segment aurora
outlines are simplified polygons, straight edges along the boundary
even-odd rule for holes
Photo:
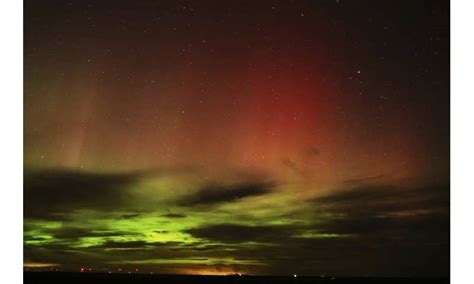
[[[388,4],[377,1],[115,1],[25,1],[24,174],[24,267],[29,270],[93,271],[121,273],[208,274],[386,276],[449,276],[449,1],[399,1]]]

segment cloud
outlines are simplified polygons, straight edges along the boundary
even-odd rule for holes
[[[24,208],[25,218],[50,219],[61,219],[65,218],[65,214],[75,209],[99,209],[101,210],[114,209],[127,204],[130,200],[130,196],[126,188],[134,183],[140,176],[137,174],[102,174],[68,171],[70,170],[45,170],[39,171],[25,172],[24,181]]]
[[[127,219],[133,219],[141,216],[141,214],[139,213],[124,213],[126,214],[122,214],[120,217],[120,218]]]
[[[269,183],[264,183],[255,182],[251,183],[247,183],[227,185],[210,184],[200,189],[195,193],[182,199],[178,204],[184,206],[211,205],[220,203],[237,201],[247,197],[260,196],[271,192],[273,185]]]
[[[253,226],[234,224],[220,224],[218,225],[214,225],[189,229],[186,232],[197,238],[226,243],[262,242],[268,243],[269,242],[280,242],[285,239],[296,233],[296,227],[288,225],[258,226]]]
[[[325,208],[335,213],[337,217],[329,219],[316,227],[322,232],[342,234],[356,234],[361,237],[378,238],[387,237],[395,239],[416,240],[424,239],[425,241],[446,242],[449,237],[449,185],[445,185],[414,187],[408,187],[389,185],[372,186],[359,186],[334,192],[326,196],[316,198],[311,201],[320,208]]]
[[[184,214],[173,213],[169,213],[167,214],[161,215],[162,217],[171,218],[186,218],[186,215]]]
[[[167,260],[158,267],[166,272],[176,268],[189,268],[202,263],[187,264],[188,259],[207,259],[214,264],[231,259],[240,269],[271,274],[339,273],[352,274],[364,271],[376,271],[382,275],[410,274],[415,275],[450,274],[444,268],[449,267],[449,185],[408,187],[395,184],[381,184],[382,180],[377,177],[362,178],[355,181],[343,183],[342,188],[302,203],[301,210],[287,212],[278,206],[295,206],[290,199],[286,205],[278,204],[268,210],[263,218],[258,214],[251,220],[256,225],[242,224],[245,220],[237,217],[238,212],[230,212],[234,216],[222,215],[210,206],[198,212],[199,206],[209,206],[229,202],[244,201],[248,197],[261,196],[272,192],[273,184],[261,182],[255,177],[249,182],[226,185],[210,184],[178,200],[178,205],[189,206],[185,208],[172,207],[166,212],[163,207],[155,207],[153,212],[130,207],[134,183],[144,176],[138,174],[108,175],[59,171],[25,173],[25,210],[30,218],[47,218],[51,219],[71,216],[72,220],[61,220],[59,227],[48,227],[50,223],[37,220],[26,222],[25,255],[29,261],[55,263],[62,263],[74,270],[85,263],[97,263],[106,267],[110,265],[123,265],[125,259],[134,265],[156,269],[156,261]],[[101,211],[79,217],[67,214],[76,209],[87,209]],[[137,226],[110,226],[111,216]],[[153,237],[160,233],[159,239],[168,240],[176,233],[182,235],[174,242],[152,242]],[[150,227],[142,231],[138,229],[142,216]],[[84,219],[90,217],[96,220],[103,218],[103,222],[91,223]],[[174,228],[176,222],[189,225],[183,226],[188,229]],[[282,221],[282,225],[274,225],[275,220]]]
[[[347,187],[344,189],[335,191],[325,196],[315,198],[311,201],[320,206],[329,207],[354,214],[367,214],[384,216],[388,213],[409,213],[409,211],[419,210],[449,210],[449,185],[440,185],[413,187],[407,187],[391,185],[360,185],[353,187]]]
[[[88,248],[92,248],[97,249],[97,248],[104,249],[144,249],[148,247],[154,246],[157,244],[144,241],[139,240],[141,241],[128,241],[124,242],[110,241],[106,241],[105,243],[98,245],[90,247]]]
[[[76,240],[81,238],[92,237],[115,237],[136,235],[137,233],[118,230],[103,230],[87,228],[67,227],[60,227],[62,228],[54,229],[50,230],[52,236],[57,240]]]
[[[57,239],[75,239],[85,237],[103,237],[120,236],[129,234],[130,233],[119,231],[100,231],[82,228],[66,227],[62,227],[64,228],[57,229],[53,231],[52,236]]]

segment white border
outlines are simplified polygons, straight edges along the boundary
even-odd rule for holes
[[[1,73],[0,122],[1,139],[0,152],[0,169],[1,183],[0,194],[1,238],[0,242],[2,282],[7,283],[22,283],[23,277],[23,202],[23,112],[23,84],[22,80],[23,74],[23,1],[2,1],[0,12],[0,24],[1,46],[0,59]]]
[[[472,277],[472,258],[474,254],[474,231],[473,226],[474,188],[471,188],[474,156],[474,129],[472,113],[474,112],[474,71],[474,62],[472,54],[474,50],[473,30],[474,26],[473,16],[474,4],[470,1],[452,0],[451,8],[451,132],[452,163],[451,168],[452,177],[451,220],[452,229],[451,244],[451,283],[467,283]],[[6,274],[2,275],[2,283],[22,283],[23,241],[22,213],[23,197],[22,193],[23,155],[22,139],[23,125],[23,90],[22,86],[23,50],[23,1],[3,1],[0,10],[0,32],[2,39],[0,58],[2,90],[1,95],[0,127],[2,140],[0,146],[1,170],[0,213],[2,225],[1,242],[1,270]]]
[[[474,74],[472,70],[474,63],[473,57],[474,47],[473,33],[474,23],[472,13],[474,9],[473,1],[462,1],[458,0],[451,3],[451,277],[452,283],[467,283],[472,280],[473,274],[472,258],[474,253],[474,231],[473,227],[474,189],[472,185],[474,167],[472,163],[474,158],[474,127],[473,122],[474,104]]]

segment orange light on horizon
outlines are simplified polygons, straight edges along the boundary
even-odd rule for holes
[[[27,269],[30,268],[48,268],[52,269],[52,268],[60,266],[61,265],[53,263],[49,263],[31,262],[25,262],[23,266],[23,267]]]
[[[234,270],[230,269],[226,269],[218,268],[220,269],[214,268],[196,268],[194,269],[179,269],[175,270],[175,272],[181,274],[196,275],[217,276],[227,276],[234,275],[243,276],[241,275],[246,274],[248,273],[241,272],[237,272]]]

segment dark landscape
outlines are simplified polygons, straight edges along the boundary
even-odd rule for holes
[[[180,284],[190,284],[213,283],[236,284],[240,283],[245,284],[268,284],[273,283],[282,284],[325,283],[388,283],[392,284],[399,283],[449,283],[449,279],[445,278],[373,278],[367,277],[339,278],[328,276],[324,277],[286,276],[246,276],[248,275],[210,276],[174,275],[125,274],[86,273],[48,272],[24,272],[24,283],[32,283],[39,284],[46,283],[50,284],[55,283],[86,283],[90,284],[95,283],[145,283]]]

